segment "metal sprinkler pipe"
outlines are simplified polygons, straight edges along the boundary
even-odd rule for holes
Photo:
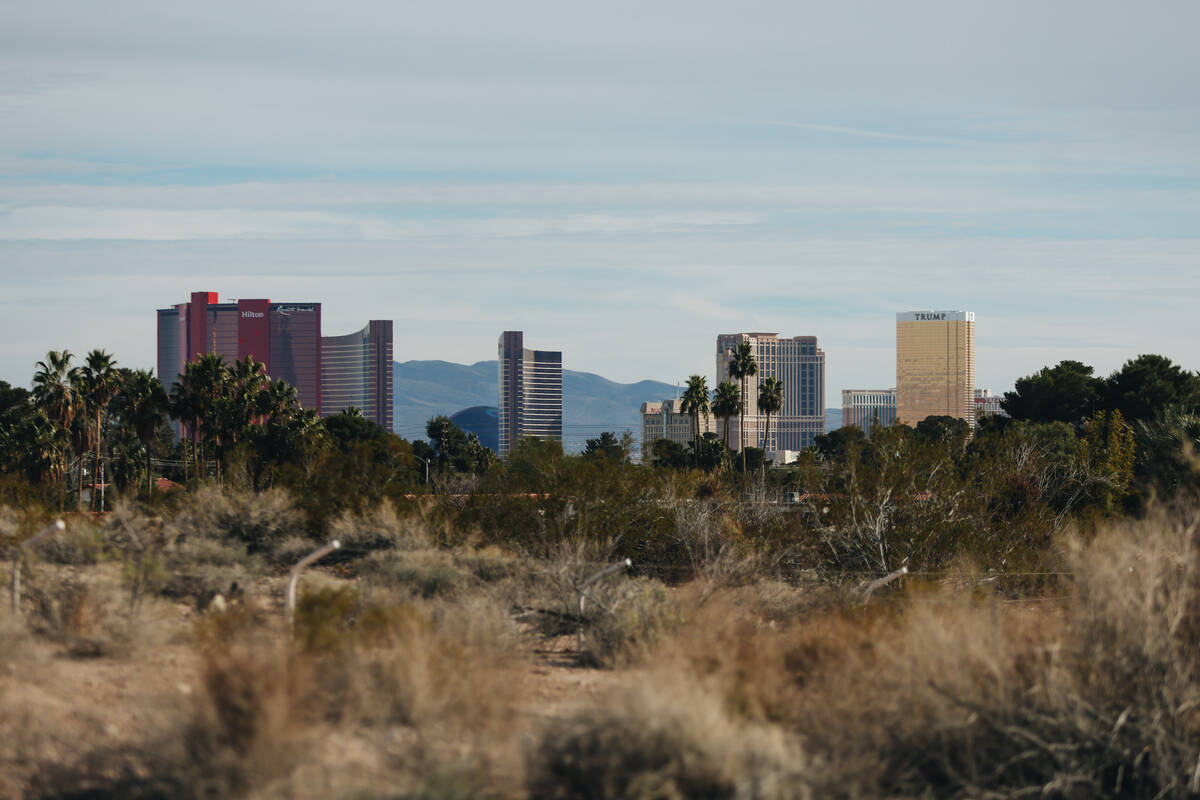
[[[622,561],[608,566],[592,575],[577,586],[579,617],[579,624],[577,644],[579,653],[582,654],[583,642],[583,619],[586,595],[584,590],[601,579],[620,570],[629,568],[632,564],[631,559],[627,558]]]
[[[907,566],[903,566],[887,575],[872,582],[866,589],[862,601],[864,605],[867,602],[874,591],[907,574],[908,570]]]
[[[290,630],[293,622],[296,602],[296,586],[301,572],[311,564],[342,546],[338,540],[333,540],[301,559],[292,569],[289,575],[286,592],[285,607],[285,615]]]
[[[20,614],[20,587],[22,555],[24,548],[33,544],[51,533],[65,530],[65,522],[61,519],[57,519],[39,532],[14,548],[13,560],[11,571],[11,608],[14,618]]]

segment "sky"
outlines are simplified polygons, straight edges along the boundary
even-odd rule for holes
[[[357,331],[370,318],[394,319],[395,359],[493,360],[500,331],[522,328],[528,347],[563,350],[564,366],[627,382],[714,374],[716,335],[749,330],[816,336],[826,355],[826,403],[839,406],[841,389],[893,387],[896,311],[964,309],[976,312],[976,385],[1004,392],[1016,378],[1070,357],[1107,374],[1138,353],[1161,353],[1190,369],[1200,368],[1200,54],[1200,2],[844,0],[840,2],[337,2],[37,2],[0,5],[0,379],[25,386],[46,350],[107,348],[124,367],[155,365],[155,309],[185,301],[191,291],[322,303],[326,335]]]

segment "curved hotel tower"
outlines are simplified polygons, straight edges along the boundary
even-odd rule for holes
[[[216,292],[192,292],[190,301],[157,311],[157,373],[169,395],[185,365],[208,353],[222,355],[227,364],[249,357],[263,363],[266,374],[295,386],[300,407],[317,410],[322,416],[334,415],[352,404],[370,418],[390,431],[392,424],[392,321],[370,321],[365,329],[347,336],[321,337],[321,306],[320,302],[274,303],[267,299],[242,299],[220,303]]]
[[[392,332],[393,324],[391,320],[372,320],[361,331],[341,336],[321,337],[322,387],[322,416],[330,416],[350,407],[359,408],[366,417],[375,421],[390,432],[393,424],[392,356]]]
[[[523,347],[523,331],[505,331],[500,336],[498,345],[499,367],[499,455],[505,459],[520,438],[529,437],[562,440],[562,351],[529,350]]]

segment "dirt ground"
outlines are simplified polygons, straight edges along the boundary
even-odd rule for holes
[[[27,797],[30,777],[46,764],[72,764],[84,753],[139,745],[175,725],[192,706],[199,684],[200,657],[191,636],[202,613],[192,604],[155,598],[139,609],[136,637],[123,642],[116,620],[125,618],[123,604],[127,599],[117,564],[85,568],[90,602],[79,625],[115,639],[98,653],[55,638],[44,630],[46,624],[27,601],[20,618],[13,617],[6,596],[0,615],[0,798]],[[577,641],[573,634],[549,638],[539,635],[530,624],[522,623],[522,641],[529,647],[530,661],[519,711],[531,722],[569,715],[581,708],[601,706],[622,678],[613,671],[581,667],[576,663]],[[242,602],[256,603],[264,615],[282,620],[283,581],[274,578],[250,589]],[[327,747],[344,749],[345,762],[364,773],[387,769],[373,760],[348,733],[325,743]],[[73,568],[42,566],[32,585],[69,579]],[[282,623],[263,635],[283,637]],[[337,582],[323,575],[314,582]]]

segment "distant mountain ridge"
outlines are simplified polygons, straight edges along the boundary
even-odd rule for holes
[[[395,433],[407,439],[424,438],[424,426],[428,419],[439,414],[449,416],[473,406],[497,406],[498,362],[494,360],[467,365],[437,360],[413,360],[393,363],[393,408]],[[675,385],[661,381],[645,380],[629,384],[618,383],[592,373],[563,369],[564,411],[564,444],[568,450],[581,450],[587,438],[593,438],[606,429],[618,433],[629,429],[638,438],[641,430],[640,407],[643,402],[675,398],[678,391]],[[841,408],[827,408],[826,421],[828,430],[841,425]]]
[[[450,416],[471,406],[496,406],[498,402],[498,362],[493,360],[467,365],[437,360],[413,361],[393,363],[393,407],[395,432],[405,438],[424,437],[424,424],[430,417],[440,414]],[[596,374],[563,369],[564,442],[568,450],[581,449],[586,438],[593,438],[606,429],[618,433],[627,429],[640,436],[640,406],[643,402],[674,398],[677,391],[674,385],[659,381],[645,380],[630,384],[616,383]]]

